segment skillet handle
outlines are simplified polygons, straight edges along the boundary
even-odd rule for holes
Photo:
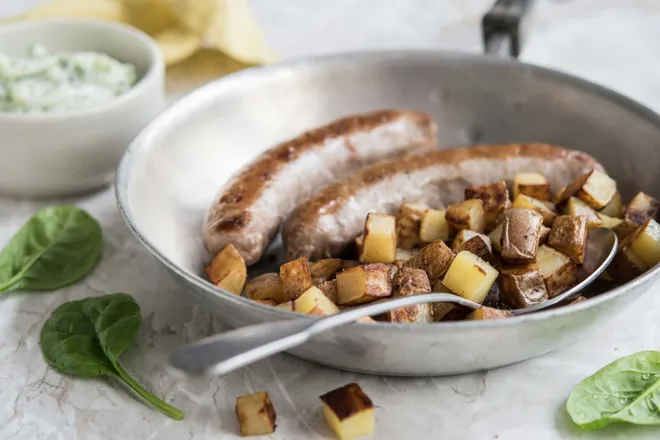
[[[482,20],[482,34],[485,53],[491,55],[516,58],[518,57],[521,49],[523,36],[524,18],[531,6],[532,0],[496,0],[493,6],[484,16]]]

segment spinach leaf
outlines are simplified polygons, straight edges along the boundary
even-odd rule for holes
[[[574,388],[567,402],[567,410],[573,421],[584,429],[592,430],[602,428],[613,422],[624,422],[641,425],[660,425],[660,351],[644,351],[620,359],[608,365],[584,380]]]
[[[119,357],[135,340],[140,326],[141,318],[139,306],[130,295],[118,293],[65,303],[56,309],[43,326],[40,337],[40,343],[43,355],[50,365],[60,371],[74,376],[88,378],[102,376],[114,376],[126,383],[133,391],[164,414],[176,420],[183,420],[184,414],[180,410],[169,405],[145,389],[128,374],[119,363]]]
[[[54,290],[71,284],[85,277],[96,265],[100,258],[103,246],[101,227],[96,220],[83,210],[75,206],[55,206],[42,209],[33,215],[9,242],[0,254],[0,292],[7,291],[30,290],[35,291]]]

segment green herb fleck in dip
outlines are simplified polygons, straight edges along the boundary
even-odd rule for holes
[[[91,52],[60,53],[50,54],[44,46],[36,45],[31,47],[25,57],[13,57],[0,53],[0,113],[49,113],[64,112],[92,107],[110,101],[131,89],[138,79],[137,69],[134,65],[123,63],[103,53]]]

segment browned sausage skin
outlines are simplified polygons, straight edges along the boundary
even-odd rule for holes
[[[249,266],[258,261],[277,232],[282,221],[298,204],[332,181],[349,175],[367,165],[436,146],[436,126],[430,117],[423,113],[399,110],[383,110],[377,112],[340,119],[322,127],[304,133],[265,152],[241,170],[225,185],[205,216],[203,231],[204,244],[209,252],[216,253],[229,243],[233,244]]]
[[[557,190],[590,169],[595,168],[602,170],[602,166],[594,159],[585,153],[545,144],[500,144],[431,151],[377,164],[364,169],[348,178],[328,185],[313,197],[299,205],[283,225],[282,237],[287,258],[291,259],[306,256],[312,259],[324,258],[341,253],[362,230],[366,215],[370,212],[381,212],[394,213],[403,202],[422,202],[434,206],[441,206],[463,200],[465,187],[505,180],[510,184],[517,172],[528,171],[540,172],[547,178],[553,190]]]

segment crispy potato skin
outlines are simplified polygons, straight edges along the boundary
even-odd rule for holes
[[[307,290],[314,285],[311,275],[308,259],[305,256],[284,264],[280,268],[280,277],[282,281],[284,295],[286,300],[295,300]]]
[[[577,280],[577,267],[575,262],[568,256],[546,245],[541,245],[539,249],[537,260],[534,265],[542,276],[545,283],[549,298],[553,298],[575,284]]]
[[[373,402],[370,399],[357,383],[349,383],[349,384],[331,391],[319,397],[321,401],[327,405],[332,410],[339,420],[345,420],[365,410],[374,408]]]
[[[278,273],[265,273],[247,282],[244,289],[247,297],[254,300],[265,300],[269,299],[273,300],[277,303],[281,303],[287,300],[284,294],[282,282]]]
[[[338,271],[342,270],[344,262],[340,259],[334,258],[329,259],[324,259],[317,261],[310,265],[310,273],[314,284],[319,285],[333,278]]]
[[[588,236],[587,219],[585,216],[558,216],[554,223],[548,241],[548,245],[561,252],[569,256],[578,264],[583,264]]]
[[[506,208],[510,207],[511,203],[509,198],[509,194],[506,183],[503,180],[486,185],[469,187],[465,189],[465,200],[474,199],[478,199],[482,201],[485,216],[486,224],[493,223],[499,214]]]
[[[499,297],[502,302],[510,307],[517,309],[529,307],[547,300],[548,296],[547,290],[542,276],[533,266],[526,267],[508,268],[501,271],[498,280],[498,285],[500,290]]]
[[[415,268],[424,270],[432,283],[444,275],[453,261],[454,257],[453,253],[442,240],[436,240],[423,248],[411,258],[404,263],[403,267]]]
[[[431,291],[430,283],[427,275],[424,270],[406,267],[403,267],[398,270],[394,280],[394,289],[392,298],[427,293]],[[419,304],[390,311],[383,314],[383,320],[390,322],[407,323],[427,323],[433,321],[432,310],[431,304]]]
[[[421,243],[420,232],[421,220],[425,211],[430,208],[424,204],[415,204],[403,203],[396,214],[396,222],[397,246],[403,249],[411,249]]]
[[[475,233],[472,231],[462,230],[455,238],[452,244],[452,251],[457,254],[462,251],[468,251],[478,256],[486,261],[490,262],[492,258],[492,248],[491,239],[487,236],[483,234]]]
[[[329,298],[334,304],[338,304],[337,280],[333,279],[323,283],[318,286],[325,296]]]
[[[520,194],[528,196],[541,201],[550,201],[550,187],[548,182],[545,177],[538,173],[518,173],[514,178],[514,198],[517,198]]]
[[[501,256],[506,262],[516,264],[524,264],[533,262],[535,260],[538,248],[541,228],[543,220],[542,216],[532,210],[517,208],[512,208],[506,213],[503,225],[501,240]]]
[[[639,226],[641,225],[649,219],[655,219],[660,208],[660,203],[652,197],[642,192],[641,192],[636,195],[626,207],[624,211],[623,217],[625,221],[632,225]]]
[[[343,306],[357,305],[392,296],[392,273],[394,266],[380,263],[375,263],[360,266],[342,271],[337,274],[338,303]],[[355,283],[357,280],[364,281],[364,289],[359,297],[354,297],[348,293],[354,293]],[[351,296],[350,300],[347,296]]]
[[[482,200],[477,199],[472,199],[457,203],[449,205],[446,211],[445,218],[452,228],[456,231],[467,229],[482,233],[485,231],[486,224],[485,213]]]

